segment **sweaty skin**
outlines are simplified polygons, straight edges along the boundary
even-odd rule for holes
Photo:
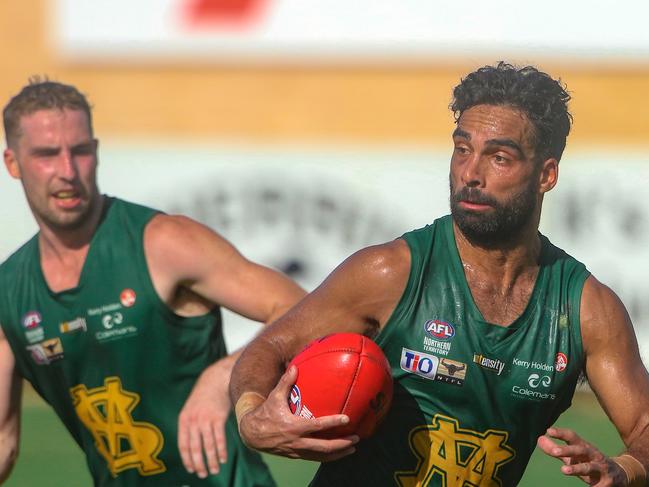
[[[93,136],[88,115],[82,110],[65,108],[37,110],[20,118],[19,135],[4,152],[4,161],[10,176],[21,181],[28,202],[39,228],[40,265],[48,287],[55,293],[76,287],[94,234],[103,210],[104,196],[99,192],[96,181],[98,141]],[[254,320],[269,323],[281,315],[306,293],[284,275],[248,261],[226,240],[203,225],[182,216],[157,215],[146,225],[144,239],[144,252],[155,291],[172,312],[182,316],[202,315],[218,304]],[[179,415],[178,432],[180,454],[186,469],[202,478],[220,471],[219,465],[227,461],[224,424],[231,408],[227,387],[233,363],[239,351],[204,369]],[[13,355],[4,334],[0,334],[0,390],[4,391],[0,401],[0,480],[8,476],[18,451],[20,407],[20,379]]]
[[[343,417],[333,416],[309,420],[291,416],[286,398],[296,377],[296,370],[283,371],[289,360],[312,339],[334,332],[354,332],[374,336],[383,328],[403,294],[410,270],[410,250],[402,239],[392,242],[363,249],[346,260],[315,290],[289,312],[262,332],[246,349],[235,366],[230,387],[233,403],[247,392],[255,393],[254,404],[238,419],[242,438],[252,448],[290,457],[329,461],[353,453],[357,437],[322,440],[311,438],[311,433],[341,424]],[[477,307],[488,322],[506,327],[518,318],[528,303],[539,271],[540,242],[538,228],[543,198],[556,185],[558,178],[558,161],[551,157],[541,161],[535,154],[532,142],[533,128],[523,112],[506,106],[478,105],[463,111],[453,135],[453,152],[450,168],[451,195],[460,195],[457,208],[468,226],[489,220],[497,210],[515,207],[513,198],[531,207],[529,215],[506,241],[498,241],[497,237],[481,240],[454,222],[454,232],[466,279]],[[581,300],[581,328],[587,375],[590,385],[625,443],[628,452],[645,465],[649,465],[649,378],[640,358],[632,326],[623,305],[612,291],[591,276],[585,282]],[[565,475],[578,476],[592,485],[624,485],[625,475],[618,464],[571,431],[552,428],[537,443],[544,452],[563,461]],[[565,444],[556,444],[551,438],[562,440]]]

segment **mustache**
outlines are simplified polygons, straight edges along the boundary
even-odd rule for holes
[[[483,193],[482,191],[477,188],[473,188],[464,186],[452,195],[452,200],[454,203],[458,203],[461,201],[465,201],[476,204],[481,204],[493,206],[498,206],[498,201],[493,197]]]

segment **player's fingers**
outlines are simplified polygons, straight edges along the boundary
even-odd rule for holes
[[[227,451],[227,442],[225,432],[225,424],[222,422],[214,423],[212,425],[213,436],[216,446],[218,457],[220,463],[226,463],[228,458]]]
[[[562,440],[568,443],[573,443],[584,442],[572,429],[552,427],[548,428],[546,434],[551,437]]]
[[[537,440],[537,446],[545,453],[551,456],[558,457],[559,455],[559,451],[558,449],[559,445],[547,436],[540,436]]]
[[[182,412],[179,418],[178,437],[178,446],[182,461],[185,468],[189,473],[194,473],[193,462],[192,464],[190,449],[190,439],[189,428],[187,422],[184,418]]]
[[[214,433],[209,422],[205,422],[201,425],[200,432],[204,456],[207,461],[207,467],[212,475],[218,474],[220,469],[219,462],[219,457],[214,437]]]
[[[566,475],[571,476],[579,476],[583,477],[587,476],[592,478],[597,479],[601,476],[602,472],[602,465],[598,463],[588,462],[584,462],[571,465],[565,465],[561,467],[561,471]]]
[[[354,445],[358,442],[358,436],[352,436],[339,439],[335,439],[331,440],[327,439],[305,438],[296,443],[295,450],[315,454],[318,459],[330,457],[347,452],[346,454],[353,453],[348,450],[355,449]]]
[[[195,473],[197,474],[199,478],[203,478],[207,477],[207,471],[203,457],[201,434],[197,427],[190,427],[190,453],[191,459]]]
[[[304,422],[304,433],[310,434],[329,429],[339,426],[349,424],[349,416],[342,414],[335,414],[337,415],[322,416],[322,417],[310,419]]]
[[[297,367],[293,365],[287,369],[278,382],[273,392],[277,393],[286,403],[285,399],[288,395],[291,390],[297,379]]]
[[[580,458],[581,461],[588,460],[599,460],[599,451],[593,448],[587,444],[578,444],[574,445],[561,445],[556,448],[556,450],[560,450],[560,455],[573,458]]]

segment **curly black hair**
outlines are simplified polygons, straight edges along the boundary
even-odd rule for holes
[[[549,158],[561,159],[572,122],[572,116],[568,110],[568,103],[571,98],[564,85],[533,66],[518,68],[502,61],[494,66],[485,66],[467,75],[453,90],[453,100],[449,108],[454,112],[456,123],[464,111],[474,106],[484,104],[488,105],[509,106],[522,111],[535,127],[533,144],[536,158],[542,160]]]

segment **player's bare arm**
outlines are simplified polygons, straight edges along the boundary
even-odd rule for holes
[[[179,315],[194,315],[208,312],[216,303],[256,321],[269,323],[281,315],[306,293],[283,274],[248,261],[228,242],[210,229],[186,217],[158,215],[146,227],[144,244],[149,271],[158,295]],[[227,453],[224,426],[231,407],[228,394],[228,385],[232,367],[240,352],[238,351],[216,362],[202,373],[179,416],[179,449],[186,468],[200,477],[219,473],[219,463],[227,462]],[[207,461],[207,466],[203,459],[203,452]]]
[[[624,306],[615,293],[591,276],[585,283],[581,303],[581,326],[586,363],[585,367],[588,380],[601,405],[617,429],[626,446],[626,451],[612,459],[605,456],[594,446],[583,440],[574,431],[557,428],[549,428],[547,436],[564,441],[565,445],[557,445],[547,437],[540,437],[539,445],[545,453],[563,460],[562,472],[567,475],[577,476],[590,485],[645,485],[646,473],[649,463],[649,375],[641,360],[631,322]],[[636,483],[628,483],[627,475],[632,478],[645,477]]]
[[[208,309],[217,303],[241,315],[260,322],[269,323],[280,316],[301,298],[305,293],[299,286],[281,273],[254,263],[246,259],[225,239],[210,229],[184,216],[157,215],[146,227],[144,243],[147,262],[154,285],[160,297],[178,314],[196,314],[201,306]]]
[[[285,315],[260,333],[243,352],[235,367],[230,387],[232,400],[237,406],[240,432],[245,442],[253,448],[289,457],[323,461],[333,460],[354,452],[353,444],[358,441],[357,437],[327,440],[310,437],[313,433],[342,424],[349,419],[342,415],[328,416],[315,419],[306,419],[292,416],[287,404],[288,393],[296,378],[295,367],[284,372],[287,362],[312,340],[334,332],[354,332],[374,337],[386,323],[403,293],[410,270],[410,254],[406,243],[402,239],[390,243],[361,250],[346,260],[316,289]]]
[[[0,329],[0,485],[9,476],[18,455],[20,427],[20,407],[22,391],[22,380],[16,370],[13,354],[1,328]]]

